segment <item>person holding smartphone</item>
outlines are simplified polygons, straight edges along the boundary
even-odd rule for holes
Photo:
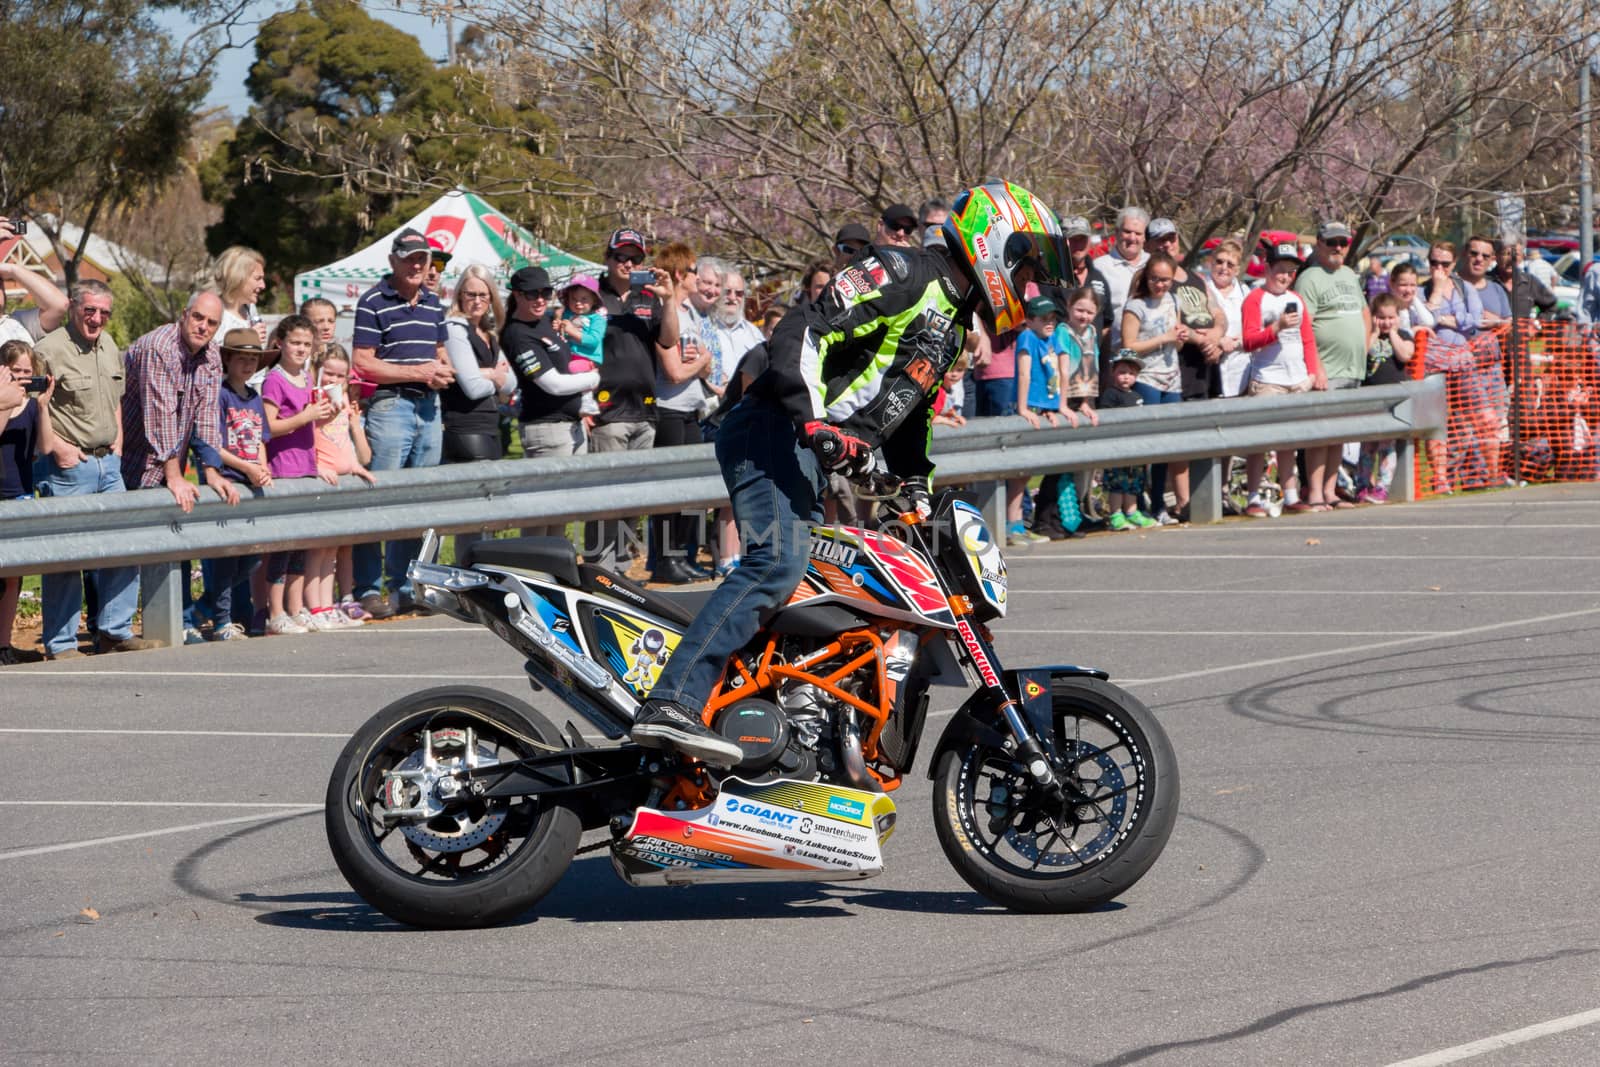
[[[34,375],[34,353],[30,344],[16,340],[0,343],[0,508],[5,501],[28,499],[34,496],[33,466],[35,457],[41,455],[49,443],[49,424],[45,411],[54,387],[54,379]],[[0,578],[0,667],[16,664],[21,660],[10,641],[22,583],[21,577]]]
[[[595,452],[644,450],[653,447],[655,437],[657,376],[674,385],[696,378],[700,368],[679,357],[679,300],[676,281],[669,271],[643,265],[649,253],[647,238],[637,229],[622,226],[611,234],[604,253],[606,272],[600,286],[601,300],[608,315],[599,385],[594,395],[600,412],[593,419],[588,448]],[[592,561],[610,564],[620,561],[625,568],[630,547],[622,541],[635,537],[631,523],[615,520],[587,525],[583,549]]]
[[[1249,396],[1271,396],[1305,392],[1326,387],[1310,316],[1301,306],[1298,295],[1289,289],[1301,265],[1298,249],[1291,241],[1275,245],[1269,253],[1265,283],[1247,296],[1241,308],[1243,347],[1251,356]],[[1286,511],[1329,510],[1319,484],[1309,486],[1309,501],[1300,500],[1294,448],[1277,451],[1278,477],[1283,490]],[[1247,458],[1247,515],[1260,518],[1268,514],[1259,492],[1266,456],[1260,452]]]

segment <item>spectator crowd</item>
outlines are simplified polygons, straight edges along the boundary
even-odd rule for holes
[[[31,270],[0,263],[0,280],[22,287],[35,306],[0,317],[0,501],[164,489],[185,513],[208,491],[229,504],[286,479],[381,481],[392,470],[502,459],[515,443],[526,458],[669,447],[710,440],[720,419],[765,367],[765,341],[789,306],[818,299],[853,261],[877,248],[942,243],[946,203],[891,204],[871,228],[854,221],[839,228],[830,247],[752,320],[759,299],[736,264],[620,226],[605,243],[603,273],[555,282],[542,266],[520,268],[501,284],[491,264],[467,264],[448,295],[440,284],[451,255],[410,228],[392,238],[388,274],[356,301],[351,350],[335,341],[338,307],[315,298],[268,329],[256,305],[267,284],[264,257],[247,247],[228,248],[177,319],[119,348],[109,333],[113,293],[102,281],[80,280],[66,294]],[[1435,491],[1500,483],[1543,469],[1564,477],[1596,477],[1586,419],[1599,398],[1589,325],[1600,321],[1600,268],[1587,272],[1573,323],[1551,315],[1557,300],[1517,246],[1481,236],[1428,248],[1425,280],[1412,262],[1351,268],[1352,230],[1339,220],[1322,221],[1308,250],[1289,240],[1254,249],[1262,277],[1252,286],[1249,252],[1231,237],[1188,252],[1175,221],[1127,206],[1099,250],[1087,218],[1062,220],[1072,270],[1061,286],[1029,287],[1023,328],[997,336],[977,326],[935,400],[936,425],[1016,414],[1033,426],[1096,426],[1098,410],[1349,389],[1444,373],[1453,399],[1449,440],[1430,443],[1427,459]],[[395,541],[202,560],[199,597],[184,564],[185,642],[344,629],[414,609],[405,571],[417,542]],[[1190,488],[1185,464],[1049,474],[1033,493],[1021,478],[1007,484],[1008,541],[1019,544],[1187,522]],[[1292,448],[1244,458],[1239,511],[1252,518],[1386,502],[1396,467],[1394,442]],[[637,552],[654,581],[677,584],[725,575],[739,563],[739,537],[726,511],[586,523],[580,548],[590,560],[627,568]],[[156,644],[133,633],[140,592],[136,567],[45,575],[41,585],[43,650],[50,660],[82,656],[78,630],[86,622],[94,652],[136,651]],[[1542,377],[1522,430],[1523,470],[1511,470],[1511,382],[1502,342],[1514,320],[1589,354],[1585,370]],[[22,582],[10,577],[0,589],[0,665],[18,661],[10,642]],[[863,510],[843,481],[831,485],[828,520],[849,521]]]

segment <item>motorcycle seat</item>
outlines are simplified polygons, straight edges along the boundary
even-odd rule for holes
[[[699,595],[698,603],[689,604],[675,595],[664,594],[661,590],[648,589],[603,567],[584,563],[580,568],[580,584],[583,589],[642,607],[661,618],[685,629],[690,624],[709,591]]]
[[[504,566],[547,573],[559,581],[574,586],[580,583],[576,551],[571,542],[564,538],[547,536],[504,539],[486,539],[469,543],[461,552],[457,561],[458,566],[469,567],[480,564]]]

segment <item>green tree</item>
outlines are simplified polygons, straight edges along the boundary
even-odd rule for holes
[[[145,2],[138,0],[0,0],[0,169],[0,211],[32,211],[61,256],[68,282],[74,281],[88,234],[112,211],[143,196],[180,169],[182,152],[210,83],[210,69],[216,53],[214,32],[231,23],[233,15],[211,1]],[[195,31],[185,42],[174,42],[150,19],[153,11],[180,8],[191,16]],[[75,254],[66,256],[59,240],[62,219],[78,223],[86,233]]]
[[[238,242],[262,251],[271,275],[282,278],[350,252],[371,230],[392,227],[448,188],[465,184],[507,213],[538,225],[542,212],[528,210],[547,192],[576,185],[571,173],[544,154],[545,143],[553,138],[549,120],[535,110],[500,105],[476,76],[460,68],[436,68],[414,38],[370,16],[353,0],[305,0],[262,23],[247,84],[254,105],[233,139],[219,147],[201,170],[207,198],[223,205],[223,217],[207,234],[213,253]],[[490,175],[516,174],[516,181],[488,180]]]

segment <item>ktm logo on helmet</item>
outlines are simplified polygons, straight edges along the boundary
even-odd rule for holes
[[[985,235],[981,233],[974,235],[973,241],[974,247],[979,257],[983,259],[988,259],[990,255],[989,245]]]
[[[996,308],[1004,308],[1007,303],[1005,286],[998,273],[987,269],[983,272],[986,289],[992,305]]]

